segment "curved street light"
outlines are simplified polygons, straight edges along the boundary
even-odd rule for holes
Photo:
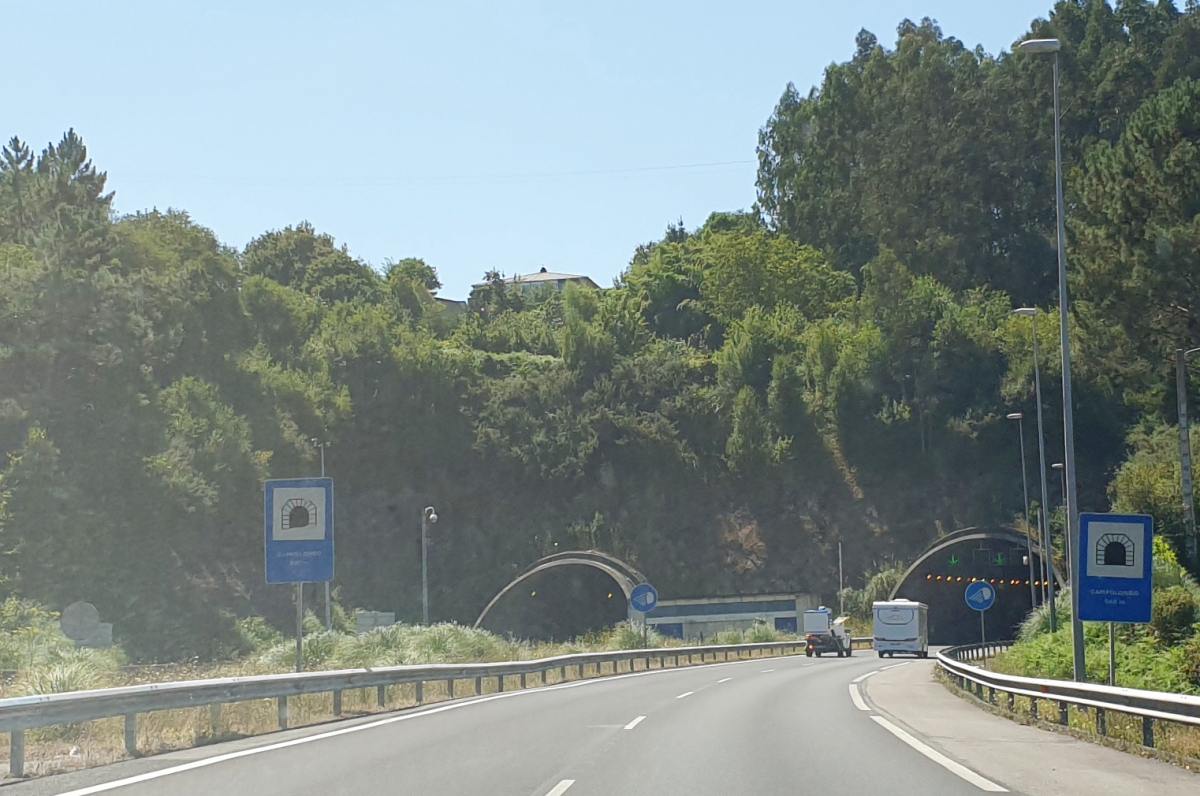
[[[1023,413],[1018,412],[1006,414],[1006,419],[1011,421],[1015,420],[1018,424],[1020,441],[1021,465],[1024,505],[1025,532],[1027,551],[1026,559],[1028,564],[1031,599],[1031,609],[1037,608],[1037,602],[1033,561],[1032,536],[1029,518],[1029,503],[1026,468],[1026,459],[1023,429]]]
[[[429,626],[429,621],[428,572],[427,563],[428,537],[428,524],[436,524],[438,518],[434,506],[426,506],[422,512],[422,533],[421,537],[422,557],[422,595],[423,625]]]

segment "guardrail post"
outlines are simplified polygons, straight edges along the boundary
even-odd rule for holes
[[[524,690],[527,686],[527,676],[525,672],[522,672],[520,676],[520,688]]]
[[[210,719],[211,735],[216,736],[220,735],[222,727],[222,707],[221,703],[215,703],[210,706]]]
[[[504,675],[497,675],[497,694],[504,691]]]
[[[24,776],[24,755],[25,747],[24,730],[12,730],[10,733],[10,754],[9,773],[11,777],[18,778]]]
[[[1031,714],[1032,718],[1036,721],[1039,717],[1038,712],[1038,699],[1035,697],[1030,697],[1030,704]]]
[[[415,688],[414,697],[416,705],[421,705],[423,702],[423,681],[418,681],[414,684]]]
[[[995,705],[996,703],[996,690],[993,686],[989,686],[988,693],[988,699],[989,703]]]
[[[124,743],[126,751],[131,755],[137,755],[137,713],[126,714],[124,724]]]
[[[566,677],[565,673],[566,669],[566,665],[559,667],[559,681],[561,682],[565,681]]]
[[[1096,731],[1099,736],[1107,736],[1107,731],[1106,710],[1102,708],[1096,708]]]
[[[339,690],[335,690],[332,695],[333,705],[333,716],[342,716],[342,692]]]
[[[1015,695],[1011,692],[1007,692],[1007,709],[1011,712],[1015,712]]]
[[[482,677],[478,675],[475,679],[475,695],[480,695],[482,692]]]
[[[449,700],[454,698],[454,678],[449,678],[446,682],[446,687],[447,693]]]
[[[1061,701],[1059,703],[1059,724],[1065,726],[1069,724],[1069,703]]]
[[[1143,745],[1149,748],[1154,748],[1155,744],[1154,735],[1154,718],[1145,715],[1142,719],[1142,723]]]
[[[382,685],[377,686],[376,700],[378,708],[385,708],[387,703],[386,686]]]
[[[288,726],[288,708],[286,696],[277,697],[277,711],[278,725],[280,730],[285,730]]]

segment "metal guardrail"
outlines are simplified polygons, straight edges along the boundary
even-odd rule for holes
[[[558,670],[560,682],[566,679],[568,669],[576,667],[577,679],[586,678],[586,667],[592,667],[593,676],[604,676],[602,664],[611,664],[608,675],[620,673],[622,662],[633,672],[637,660],[645,660],[644,671],[651,668],[651,660],[657,660],[661,670],[669,658],[674,666],[730,660],[802,653],[805,641],[647,649],[575,654],[525,661],[488,663],[411,665],[365,669],[308,672],[161,683],[124,687],[0,699],[0,732],[10,733],[10,777],[24,776],[24,730],[124,716],[124,739],[127,752],[136,754],[138,714],[184,708],[210,707],[213,735],[219,733],[222,704],[253,700],[276,699],[279,729],[288,728],[288,698],[308,694],[333,693],[333,715],[340,716],[343,690],[377,688],[377,705],[385,707],[387,687],[414,683],[416,705],[422,704],[425,682],[446,682],[448,698],[455,698],[455,682],[474,680],[471,697],[482,693],[484,678],[496,678],[498,692],[504,692],[507,678],[519,677],[519,688],[527,688],[529,675],[537,675],[539,685],[547,685],[547,673]]]
[[[1007,707],[1012,712],[1015,708],[1015,697],[1022,696],[1030,699],[1033,718],[1038,719],[1039,701],[1053,702],[1058,708],[1057,723],[1066,726],[1069,720],[1069,707],[1073,705],[1080,709],[1095,711],[1095,732],[1102,736],[1107,735],[1107,714],[1111,712],[1139,717],[1142,724],[1142,742],[1145,747],[1155,748],[1154,722],[1165,722],[1200,727],[1200,696],[1194,696],[1078,682],[1025,677],[996,673],[964,662],[988,657],[1011,646],[1011,641],[951,647],[936,654],[938,665],[962,688],[993,705],[997,704],[997,694],[1007,694]]]

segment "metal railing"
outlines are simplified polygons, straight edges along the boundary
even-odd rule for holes
[[[530,687],[529,676],[536,676],[535,686],[545,686],[549,672],[557,671],[559,682],[566,680],[569,669],[575,668],[577,679],[584,679],[590,666],[594,677],[620,673],[623,662],[634,672],[637,660],[644,661],[643,670],[651,669],[651,661],[657,661],[660,669],[670,660],[673,667],[702,663],[802,653],[806,642],[800,641],[648,649],[574,654],[533,660],[492,663],[409,665],[379,668],[307,672],[174,682],[0,699],[0,732],[10,733],[10,777],[24,776],[25,730],[124,716],[124,744],[128,753],[137,754],[138,715],[163,710],[210,707],[213,735],[220,733],[222,704],[256,700],[276,699],[279,729],[288,727],[288,698],[310,694],[333,693],[333,715],[341,716],[342,691],[377,688],[377,705],[385,708],[387,687],[413,683],[416,705],[423,704],[425,682],[446,683],[448,699],[483,694],[483,680],[495,678],[498,692],[505,691],[507,678],[519,678],[519,688]],[[456,682],[474,681],[470,694],[455,694]],[[609,672],[603,672],[603,664],[609,664]]]
[[[1142,746],[1155,748],[1154,730],[1156,721],[1200,727],[1200,696],[1194,696],[1078,682],[1006,675],[970,665],[964,662],[988,657],[1011,646],[1011,641],[951,647],[936,654],[938,665],[960,688],[993,705],[998,705],[997,694],[1005,695],[1009,712],[1015,712],[1015,699],[1019,696],[1029,698],[1031,715],[1035,720],[1039,718],[1039,703],[1049,703],[1057,709],[1056,723],[1068,726],[1070,706],[1094,713],[1095,733],[1102,736],[1108,736],[1108,713],[1116,713],[1137,717],[1141,720]]]

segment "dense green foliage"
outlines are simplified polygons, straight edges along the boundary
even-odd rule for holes
[[[252,645],[236,618],[258,613],[283,626],[290,612],[288,589],[262,583],[261,480],[317,473],[319,440],[337,484],[338,584],[346,603],[418,618],[420,507],[438,506],[431,558],[433,616],[468,622],[518,570],[555,548],[598,547],[628,559],[653,578],[664,596],[792,590],[834,594],[838,541],[853,572],[870,561],[910,558],[943,530],[1011,521],[1021,504],[1016,434],[1005,412],[1033,412],[1029,320],[1010,315],[1014,305],[1039,305],[1049,457],[1062,455],[1056,399],[1055,244],[1049,62],[969,50],[928,22],[901,24],[894,50],[864,31],[852,60],[832,67],[807,97],[789,87],[762,132],[756,212],[715,214],[694,231],[672,225],[662,240],[641,246],[613,289],[517,292],[492,273],[458,316],[433,299],[438,274],[412,257],[373,268],[306,223],[267,233],[235,252],[181,211],[114,217],[104,178],[73,131],[38,155],[14,137],[0,156],[0,542],[4,591],[59,608],[78,598],[94,602],[134,658],[224,657]],[[1169,493],[1173,374],[1165,355],[1177,345],[1200,346],[1200,114],[1200,10],[1177,11],[1170,2],[1068,0],[1030,32],[1062,37],[1070,266],[1075,297],[1077,430],[1083,508],[1171,509],[1160,521],[1174,540],[1181,524]],[[1108,490],[1129,438],[1136,451]]]

